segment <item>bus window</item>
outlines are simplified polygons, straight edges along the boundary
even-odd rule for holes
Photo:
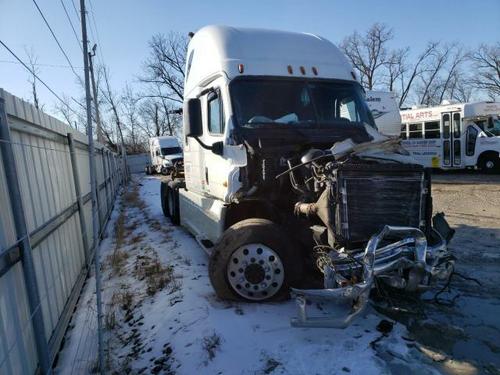
[[[461,134],[461,123],[460,114],[458,113],[454,113],[453,116],[453,137],[455,138],[459,138]]]
[[[475,152],[475,147],[476,141],[478,134],[478,130],[472,126],[467,127],[466,147],[466,155],[469,156],[473,156]]]
[[[409,138],[411,139],[422,138],[422,123],[419,123],[415,124],[409,124]]]
[[[407,124],[402,124],[401,127],[401,139],[407,139]]]
[[[450,118],[449,114],[444,114],[442,118],[443,124],[443,138],[445,139],[449,139],[450,135]]]
[[[436,139],[440,138],[440,125],[438,121],[434,121],[436,122],[428,122],[424,123],[425,137],[425,139]]]

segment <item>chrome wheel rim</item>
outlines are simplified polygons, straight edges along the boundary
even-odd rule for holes
[[[262,300],[267,299],[275,295],[281,288],[284,282],[284,267],[280,258],[276,252],[267,246],[262,244],[248,244],[238,248],[230,257],[227,267],[227,276],[229,283],[234,291],[241,296],[250,300]]]
[[[485,164],[487,169],[492,169],[494,166],[494,162],[490,160],[487,160]]]

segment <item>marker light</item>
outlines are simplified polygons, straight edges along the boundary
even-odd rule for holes
[[[243,73],[244,71],[244,65],[242,64],[238,64],[238,69],[239,73]]]
[[[306,73],[305,68],[302,66],[300,66],[300,71],[302,74],[303,75],[307,74]]]
[[[316,67],[312,67],[312,71],[315,76],[319,75],[318,74],[318,71]]]
[[[291,65],[288,65],[287,68],[289,74],[293,74],[293,70]]]

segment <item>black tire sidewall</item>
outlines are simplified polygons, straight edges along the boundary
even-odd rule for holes
[[[498,172],[500,168],[500,164],[498,158],[494,158],[490,156],[489,156],[482,158],[480,165],[480,169],[485,173],[491,174],[494,173]],[[486,165],[489,161],[493,162],[493,167],[489,169]]]
[[[165,217],[170,217],[169,209],[168,204],[168,198],[167,196],[170,189],[167,183],[162,181],[161,184],[161,189],[160,193],[161,199],[161,203],[162,211]]]
[[[233,225],[224,232],[220,240],[215,246],[212,253],[209,264],[209,274],[210,280],[218,296],[223,299],[236,300],[245,300],[249,302],[261,302],[283,300],[289,298],[289,287],[296,285],[302,278],[303,265],[299,250],[290,237],[281,226],[266,219],[247,219]],[[246,300],[235,291],[231,286],[227,277],[227,265],[230,260],[233,253],[240,247],[251,243],[259,243],[267,246],[277,253],[281,260],[285,271],[285,275],[284,282],[280,290],[274,295],[264,300],[258,301]]]
[[[168,190],[168,194],[170,194],[171,198],[170,202],[172,203],[173,207],[171,207],[172,214],[169,216],[173,225],[178,226],[180,223],[180,221],[179,198],[178,189],[176,186],[169,186]]]

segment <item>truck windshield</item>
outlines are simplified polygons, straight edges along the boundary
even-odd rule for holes
[[[500,119],[497,117],[488,117],[490,118],[481,119],[474,121],[488,136],[500,136]]]
[[[180,154],[182,153],[182,149],[179,147],[164,147],[160,149],[163,156],[164,155]]]
[[[373,119],[364,101],[362,89],[357,83],[351,82],[262,79],[249,80],[243,79],[232,82],[231,87],[232,100],[237,122],[240,126],[249,127],[264,124],[274,124],[279,125],[288,124],[304,126],[330,126],[366,123],[374,127]]]

